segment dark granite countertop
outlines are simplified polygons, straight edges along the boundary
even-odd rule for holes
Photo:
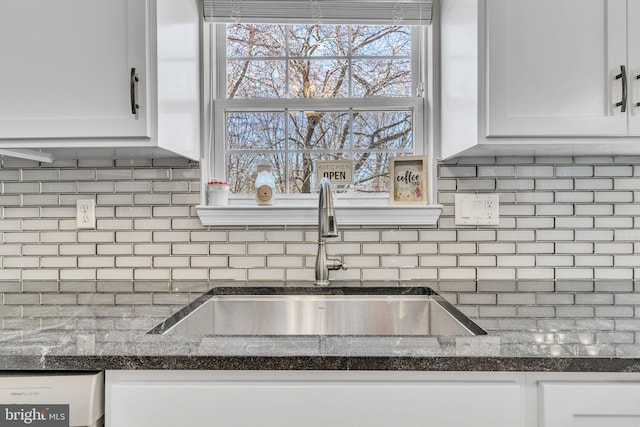
[[[81,319],[71,317],[46,317],[46,323],[35,317],[28,319],[33,327],[6,327],[0,331],[0,370],[89,370],[122,369],[301,370],[415,370],[438,371],[530,371],[555,372],[640,372],[640,345],[632,343],[613,343],[598,339],[598,330],[610,320],[600,318],[592,320],[566,318],[532,322],[510,321],[503,319],[475,319],[489,334],[482,336],[376,337],[366,336],[354,337],[304,336],[252,337],[171,336],[153,335],[145,333],[167,317],[153,314],[129,315],[120,313],[105,317],[103,309],[92,317],[92,307],[83,306]]]

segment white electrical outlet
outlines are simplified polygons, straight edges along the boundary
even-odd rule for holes
[[[77,200],[77,229],[95,229],[96,227],[95,205],[95,201],[92,199],[88,199],[84,200]]]
[[[499,194],[484,193],[486,194],[455,194],[455,225],[499,225]]]

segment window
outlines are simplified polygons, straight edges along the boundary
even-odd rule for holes
[[[315,167],[318,160],[349,160],[354,166],[354,184],[334,186],[340,223],[344,225],[435,225],[442,206],[392,206],[389,202],[389,166],[391,156],[422,154],[432,155],[432,131],[426,125],[431,109],[425,107],[433,82],[426,70],[434,67],[430,50],[432,0],[203,0],[205,19],[211,23],[205,27],[206,83],[208,87],[205,108],[209,120],[205,126],[206,139],[202,169],[204,184],[209,178],[229,180],[232,193],[227,207],[198,206],[198,213],[204,225],[310,225],[317,222],[317,197],[315,193]],[[267,209],[255,205],[254,181],[260,164],[270,165],[277,181],[275,204]]]
[[[311,193],[315,187],[315,165],[317,160],[351,160],[354,168],[354,183],[342,189],[349,193],[388,193],[389,157],[423,152],[422,134],[423,98],[420,92],[420,27],[393,25],[265,24],[218,24],[218,39],[225,42],[217,44],[218,90],[215,111],[216,138],[225,141],[217,147],[216,158],[224,160],[224,165],[216,164],[216,172],[223,168],[233,194],[249,194],[253,192],[257,168],[260,163],[270,165],[276,179],[277,192],[281,194]]]

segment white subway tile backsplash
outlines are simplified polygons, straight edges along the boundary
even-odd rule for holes
[[[380,231],[376,230],[346,230],[341,233],[342,235],[342,240],[345,242],[380,242]]]
[[[215,281],[243,281],[247,280],[247,275],[245,269],[235,269],[224,267],[226,268],[214,268],[210,269],[209,279]]]
[[[115,187],[113,182],[106,181],[84,182],[81,181],[77,183],[77,191],[80,193],[90,193],[94,194],[99,193],[109,193],[114,191]]]
[[[397,254],[399,251],[399,245],[394,243],[363,243],[362,246],[362,254],[375,254],[380,255]]]
[[[458,240],[462,242],[471,241],[496,241],[496,230],[460,230],[458,233]]]
[[[442,254],[473,254],[477,253],[476,247],[476,243],[443,243],[439,245],[439,252]]]
[[[640,197],[640,156],[612,157],[541,156],[461,158],[438,166],[437,200],[445,206],[436,228],[407,228],[343,227],[339,237],[328,241],[329,256],[343,256],[350,270],[330,272],[333,280],[363,280],[367,282],[406,280],[430,280],[446,298],[489,323],[508,328],[565,326],[577,315],[584,324],[610,334],[593,336],[559,335],[558,340],[569,343],[596,339],[614,342],[640,342],[640,335],[629,331],[640,316],[634,310],[640,289],[631,282],[640,278],[640,209],[635,203]],[[313,281],[316,250],[316,228],[202,227],[193,207],[200,202],[200,169],[185,159],[125,159],[116,161],[66,160],[49,165],[5,159],[0,174],[4,189],[0,194],[0,293],[4,301],[0,313],[13,317],[7,324],[29,314],[72,316],[77,322],[84,309],[75,304],[100,306],[105,315],[147,310],[164,317],[208,289],[208,281]],[[488,191],[500,193],[500,226],[455,226],[453,200],[457,191]],[[76,230],[75,201],[86,197],[97,200],[97,230]]]
[[[575,190],[613,190],[613,179],[609,178],[605,179],[599,178],[601,179],[575,179]]]
[[[555,244],[555,254],[590,254],[594,253],[594,244],[590,242],[559,242]]]
[[[568,165],[570,166],[556,166],[556,177],[594,177],[594,170],[592,166]],[[580,163],[579,162],[576,158],[576,163]]]
[[[26,244],[22,246],[22,250],[21,254],[24,256],[54,256],[58,255],[58,246],[54,244]],[[14,255],[18,255],[21,253],[19,252],[12,254]],[[5,253],[5,255],[10,255],[9,253]]]
[[[172,268],[171,273],[170,280],[207,280],[209,276],[209,269],[205,268]],[[138,278],[136,276],[136,281]]]
[[[417,268],[410,269],[400,269],[400,280],[414,281],[423,280],[437,280],[437,269]]]
[[[551,229],[555,227],[555,223],[556,219],[553,217],[519,217],[516,219],[516,223],[519,229]]]
[[[441,268],[439,271],[439,280],[476,280],[476,268],[456,268],[452,269],[448,268]]]
[[[496,181],[492,179],[475,179],[473,180],[465,180],[458,182],[458,191],[490,191],[496,189]]]
[[[127,193],[148,192],[152,191],[152,182],[146,182],[136,181],[138,182],[130,181],[116,181],[115,184],[115,191],[118,193]]]
[[[618,229],[611,232],[614,237],[615,241],[640,241],[640,230],[632,229]],[[609,239],[612,240],[614,239]]]
[[[499,255],[496,260],[498,267],[536,267],[536,257],[531,255],[511,255],[507,256],[503,255]]]
[[[594,273],[593,269],[587,268],[555,268],[556,279],[574,280],[587,279],[594,279]]]
[[[247,269],[247,278],[251,281],[255,281],[263,283],[265,281],[281,281],[285,280],[285,269],[266,268],[262,269]]]
[[[58,275],[59,270],[55,269],[32,269],[28,268],[26,269],[22,269],[21,280],[59,280],[59,273]]]
[[[517,269],[517,279],[522,280],[543,280],[547,279],[550,280],[554,279],[555,275],[555,270],[551,268],[544,268],[540,267],[532,268],[523,268],[521,267]]]
[[[350,268],[379,268],[381,263],[380,258],[375,256],[345,256],[343,259],[345,264]]]
[[[169,217],[173,218],[178,217],[186,217],[190,216],[190,206],[152,206],[152,217]]]
[[[589,191],[576,191],[568,192],[560,191],[554,193],[556,203],[592,203],[594,200],[594,193]]]
[[[186,231],[170,231],[166,232],[156,231],[153,234],[153,242],[159,243],[168,242],[178,243],[185,242],[189,242],[190,234]],[[132,241],[151,241],[151,238],[149,237],[149,233],[139,233],[139,235],[132,236],[130,237],[136,240]],[[116,233],[120,234],[121,232]]]
[[[517,275],[516,268],[493,268],[495,269],[487,268],[479,268],[477,271],[477,280],[515,280]]]
[[[576,229],[581,228],[594,229],[594,218],[586,217],[563,217],[561,218],[556,218],[555,224],[556,228],[574,228]]]
[[[555,179],[536,179],[535,184],[536,190],[574,190],[574,181],[571,179],[553,178]]]
[[[455,177],[462,178],[473,178],[477,177],[477,168],[474,166],[460,166],[442,165],[439,169],[439,176],[442,178],[451,178]]]
[[[457,239],[457,232],[454,230],[420,230],[420,240],[424,242],[443,242],[445,241],[450,242],[455,242]]]
[[[501,243],[491,243],[480,242],[478,245],[478,252],[485,254],[489,253],[492,254],[516,254],[516,247],[515,243],[509,242]]]
[[[101,268],[96,271],[96,279],[101,281],[108,280],[118,280],[129,281],[133,280],[134,276],[134,270],[130,268],[115,268],[111,269]],[[148,271],[152,271],[150,270],[138,270],[141,272]]]
[[[265,233],[262,231],[230,231],[228,234],[228,242],[265,242]]]
[[[535,181],[532,179],[500,179],[496,184],[496,189],[500,191],[529,191],[534,190],[535,186]]]
[[[96,270],[92,269],[61,269],[60,272],[60,280],[96,280]]]
[[[595,176],[600,177],[629,177],[634,175],[634,170],[633,166],[629,165],[621,165],[619,166],[595,166]]]
[[[31,257],[23,256],[21,257],[4,257],[2,264],[3,268],[39,268],[39,257]]]
[[[515,193],[515,203],[546,203],[546,204],[554,202],[554,192],[549,192],[537,191],[535,192],[521,192]]]
[[[45,268],[73,268],[78,266],[78,259],[74,257],[65,257],[58,256],[54,257],[40,257],[40,267]],[[6,269],[7,266],[6,261],[3,265]]]
[[[537,241],[570,241],[574,240],[576,235],[577,231],[571,230],[557,230],[540,229],[536,231],[536,237]]]
[[[399,280],[399,270],[395,269],[382,269],[368,268],[363,270],[362,271],[362,280],[369,281],[394,281]]]
[[[218,262],[218,257],[212,257],[210,256],[204,257],[172,256],[153,256],[152,263],[153,267],[160,268],[173,268],[177,267],[186,268],[190,266],[198,267],[225,266],[226,264],[226,258],[224,258],[222,262]],[[208,265],[196,265],[201,258],[206,258]]]
[[[381,256],[381,266],[388,268],[414,268],[418,266],[418,256]]]
[[[299,269],[304,267],[304,257],[288,256],[272,256],[267,256],[266,263],[267,268],[275,268],[273,267],[289,269],[290,268],[295,268]]]
[[[266,258],[259,256],[229,256],[229,268],[248,268],[265,267],[266,263]]]
[[[516,176],[516,170],[515,166],[508,166],[486,165],[482,165],[477,168],[478,177],[512,177]]]
[[[581,215],[596,216],[609,216],[613,215],[613,205],[607,204],[601,204],[597,205],[589,204],[576,204],[574,207],[576,215],[581,216]]]
[[[130,194],[98,194],[96,200],[96,205],[129,205],[133,203],[133,196]]]
[[[575,265],[579,267],[583,266],[604,267],[613,267],[613,256],[585,255],[577,255],[574,257]]]
[[[314,280],[314,273],[312,270],[308,269],[290,268],[285,269],[285,280],[295,282],[310,282]]]
[[[247,246],[247,255],[284,255],[284,244],[280,243],[249,243]]]
[[[287,243],[285,246],[285,253],[288,255],[311,255],[315,256],[317,252],[317,248],[315,244],[303,243]]]

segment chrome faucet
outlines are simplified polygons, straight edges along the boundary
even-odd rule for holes
[[[326,247],[326,237],[338,237],[338,232],[337,223],[335,218],[333,194],[330,180],[325,177],[320,180],[318,219],[318,249],[315,267],[315,286],[329,286],[329,270],[335,270],[346,269],[346,267],[340,259],[331,259],[327,258]]]

